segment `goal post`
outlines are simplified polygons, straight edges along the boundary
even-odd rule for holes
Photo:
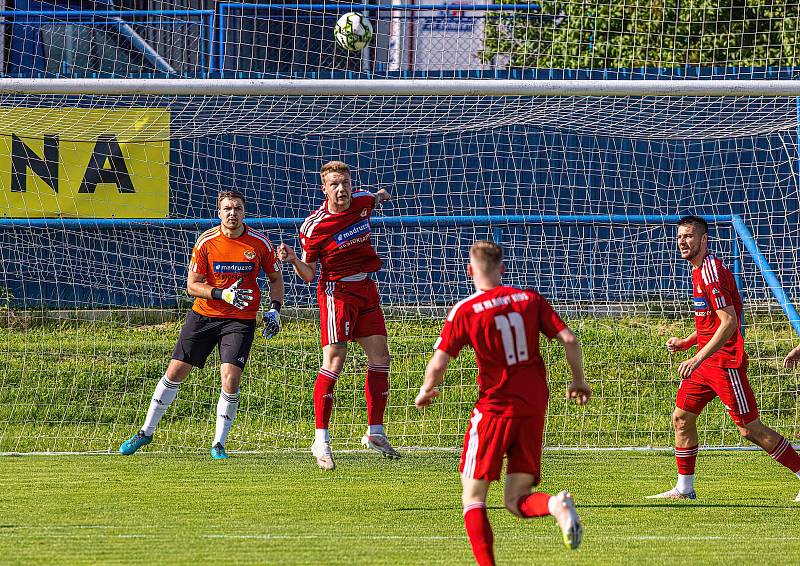
[[[384,80],[0,79],[0,185],[3,189],[0,247],[4,267],[0,303],[6,362],[0,369],[0,451],[112,451],[141,424],[152,390],[167,364],[188,302],[183,294],[189,252],[198,234],[214,224],[217,191],[234,188],[247,194],[249,222],[297,248],[297,226],[322,201],[317,171],[324,161],[339,158],[352,165],[356,187],[390,189],[394,199],[373,218],[373,241],[385,264],[378,281],[387,315],[393,359],[387,433],[401,447],[456,447],[462,438],[464,417],[476,395],[474,361],[467,351],[452,366],[437,404],[420,414],[412,404],[444,312],[471,291],[464,267],[469,246],[477,238],[495,238],[507,250],[507,284],[536,288],[554,302],[581,339],[596,398],[585,409],[569,405],[560,394],[568,379],[562,348],[544,344],[552,394],[545,443],[560,447],[670,447],[670,415],[678,382],[675,358],[665,351],[666,338],[691,333],[690,273],[675,251],[674,221],[693,212],[712,221],[712,246],[734,270],[744,297],[751,381],[765,421],[788,435],[800,426],[796,375],[778,364],[800,333],[800,320],[792,304],[799,294],[800,202],[797,131],[800,84],[795,81],[604,81]],[[241,408],[229,440],[231,450],[306,448],[313,434],[312,387],[321,360],[314,290],[285,269],[287,296],[283,332],[272,342],[257,341],[243,379]],[[213,409],[219,388],[216,357],[192,374],[160,426],[154,449],[204,450],[213,433]],[[365,424],[363,353],[355,346],[337,387],[331,435],[340,448],[356,448]],[[738,446],[742,441],[719,404],[712,404],[700,423],[702,445]]]

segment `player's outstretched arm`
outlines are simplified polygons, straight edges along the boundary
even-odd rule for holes
[[[306,263],[301,260],[296,254],[294,249],[282,242],[277,249],[277,256],[280,261],[291,263],[296,274],[306,283],[310,283],[314,278],[316,274],[316,262]]]
[[[792,350],[784,359],[784,367],[789,368],[793,368],[797,366],[800,361],[800,344]]]
[[[379,206],[388,201],[391,200],[391,194],[387,190],[383,189],[379,189],[379,190],[372,194],[375,199],[376,206]]]
[[[697,336],[696,331],[689,336],[683,339],[676,337],[671,337],[666,343],[667,350],[671,353],[688,350],[697,343]]]
[[[582,405],[587,403],[591,395],[591,388],[585,378],[581,345],[574,333],[566,327],[555,336],[561,342],[565,349],[565,356],[571,372],[572,380],[567,389],[567,398],[574,399],[577,404]]]
[[[437,349],[427,365],[423,384],[415,400],[416,407],[420,409],[430,405],[435,397],[439,395],[438,385],[442,383],[446,371],[451,357],[446,352]]]

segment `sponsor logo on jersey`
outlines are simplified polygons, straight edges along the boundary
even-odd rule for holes
[[[250,249],[244,251],[244,257],[249,260],[251,260],[255,259],[256,255],[255,251]]]
[[[352,225],[337,234],[334,235],[333,238],[337,245],[340,246],[354,239],[370,234],[371,230],[370,224],[368,220],[364,220]]]
[[[360,215],[362,218],[367,216],[368,212],[368,210],[367,209],[363,209],[360,214]]]
[[[694,298],[694,302],[695,310],[706,310],[709,308],[708,303],[705,299],[706,298],[699,297],[701,298],[695,297]]]
[[[255,264],[250,262],[215,262],[213,264],[213,272],[223,274],[239,274],[252,272]]]

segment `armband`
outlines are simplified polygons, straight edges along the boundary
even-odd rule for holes
[[[282,307],[282,303],[280,301],[274,300],[270,302],[271,309],[275,310],[276,312],[280,313],[281,307]]]

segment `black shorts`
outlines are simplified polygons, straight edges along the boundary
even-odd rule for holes
[[[247,320],[227,318],[214,318],[201,315],[192,310],[190,311],[182,328],[172,356],[176,360],[182,361],[196,367],[203,368],[208,357],[216,345],[219,345],[221,363],[230,363],[243,369],[247,361],[254,338],[256,324],[256,320]]]

